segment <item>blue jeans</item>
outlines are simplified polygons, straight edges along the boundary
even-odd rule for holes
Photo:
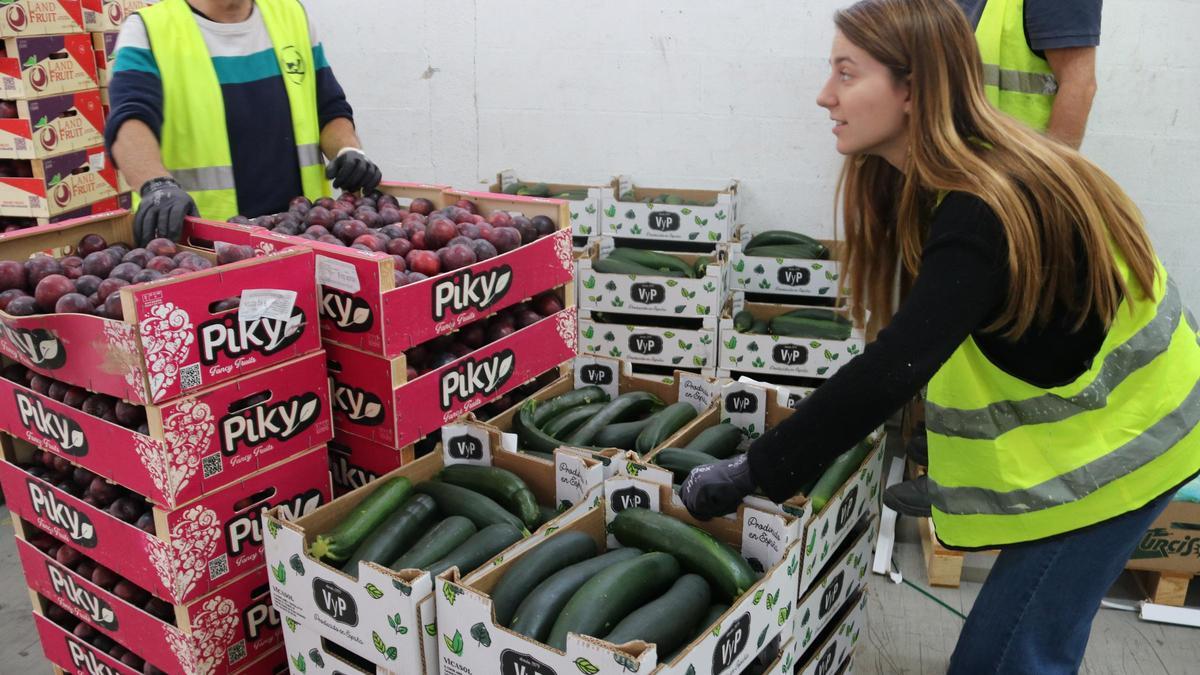
[[[1084,657],[1094,616],[1111,585],[1115,582],[1145,531],[1166,507],[1175,491],[1171,491],[1137,510],[1100,524],[1043,541],[1004,548],[999,554],[964,625],[949,665],[949,675],[1052,675],[1076,673]]]

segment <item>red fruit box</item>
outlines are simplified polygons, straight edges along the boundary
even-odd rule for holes
[[[95,52],[95,59],[97,64],[99,84],[103,88],[107,88],[111,81],[113,66],[116,56],[116,44],[119,31],[115,29],[101,32],[92,32],[93,45]]]
[[[17,160],[18,165],[27,163],[31,166],[18,166],[19,176],[0,177],[0,216],[49,218],[82,208],[94,202],[115,196],[122,191],[115,167],[108,162],[103,144],[90,148],[69,152],[43,159]]]
[[[84,31],[83,15],[80,0],[7,0],[4,4],[4,20],[0,22],[0,38],[33,35],[44,35],[78,33]]]
[[[130,15],[140,9],[152,4],[154,0],[81,0],[83,19],[84,25],[88,31],[118,31],[124,20]]]
[[[0,58],[0,97],[7,99],[24,99],[96,88],[99,84],[97,67],[91,37],[86,33],[81,32],[74,34],[27,37],[9,37],[4,41],[5,55]],[[44,5],[48,0],[28,0]]]
[[[10,511],[158,597],[176,604],[191,601],[262,565],[263,553],[259,515],[265,510],[283,504],[292,515],[307,513],[330,499],[326,450],[323,446],[259,472],[187,506],[169,512],[153,508],[157,534],[150,534],[29,474],[14,462],[28,462],[33,446],[7,436],[0,436],[6,459],[0,463],[0,478]]]
[[[99,91],[95,89],[71,94],[54,95],[36,99],[22,100],[4,104],[15,106],[17,117],[0,119],[0,157],[15,159],[41,159],[53,154],[84,149],[103,143],[104,118]]]
[[[329,452],[329,467],[335,498],[369,483],[381,476],[412,462],[415,457],[414,447],[410,444],[398,449],[372,441],[366,438],[343,431],[335,434],[333,439],[327,445]]]
[[[388,254],[367,252],[259,230],[251,236],[258,251],[269,252],[292,246],[311,247],[317,251],[317,274],[322,296],[320,302],[323,338],[389,358],[398,357],[404,350],[457,329],[539,293],[570,282],[573,277],[573,260],[567,201],[449,190],[444,193],[445,204],[468,199],[484,217],[495,211],[519,212],[531,218],[540,214],[551,218],[559,229],[554,233],[499,256],[398,288],[395,284],[393,261]]]
[[[136,403],[162,403],[199,388],[272,366],[320,349],[316,312],[312,251],[297,249],[242,261],[191,274],[121,288],[124,321],[79,314],[37,315],[18,318],[0,311],[0,353],[54,379]],[[132,213],[118,212],[11,233],[0,238],[0,260],[22,260],[39,251],[67,255],[84,234],[97,233],[110,242],[132,241]],[[295,292],[295,301],[288,319],[266,316],[245,323],[239,320],[240,311],[213,309],[214,302],[264,291]],[[213,238],[212,227],[198,221],[187,224],[184,238]],[[214,253],[181,245],[213,261]]]
[[[284,642],[280,618],[270,603],[270,590],[265,568],[253,571],[209,594],[184,605],[172,605],[173,622],[165,621],[55,561],[26,541],[18,540],[17,547],[28,585],[31,589],[163,671],[170,673],[229,673],[276,650]]]
[[[19,384],[0,378],[0,428],[46,451],[51,452],[142,495],[155,504],[172,510],[270,465],[328,441],[333,436],[323,354],[318,352],[233,380],[159,406],[145,406],[150,435],[144,435],[110,420],[98,418]]]
[[[334,423],[337,428],[395,448],[402,447],[574,357],[577,343],[576,308],[567,308],[410,381],[405,356],[390,359],[326,342],[332,391]]]

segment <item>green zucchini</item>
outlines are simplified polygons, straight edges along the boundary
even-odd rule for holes
[[[825,506],[835,491],[845,483],[853,472],[862,462],[872,449],[870,443],[865,440],[860,442],[852,448],[835,458],[814,486],[808,496],[813,506],[813,514],[819,513]]]
[[[533,417],[534,425],[542,429],[545,424],[568,409],[587,404],[608,401],[610,396],[598,386],[588,385],[565,393],[543,402],[536,402]]]
[[[797,245],[815,247],[825,247],[820,241],[805,234],[789,230],[767,230],[753,236],[746,245],[747,248],[764,246],[787,245]]]
[[[755,321],[755,317],[749,310],[742,310],[733,315],[733,326],[735,331],[744,333],[751,329]]]
[[[846,340],[851,336],[852,328],[849,324],[831,320],[794,317],[795,316],[780,315],[770,320],[769,325],[770,334],[788,337],[795,337],[834,340]]]
[[[654,463],[672,472],[675,484],[680,484],[694,468],[718,462],[717,458],[699,451],[680,448],[663,448],[653,455]]]
[[[592,265],[596,272],[607,274],[665,276],[672,276],[681,277],[686,275],[680,272],[668,273],[630,261],[609,257],[603,257],[595,260]]]
[[[830,321],[848,326],[852,326],[852,321],[845,315],[831,309],[812,307],[795,309],[780,316],[806,319],[823,320]]]
[[[594,446],[604,448],[617,448],[630,450],[634,448],[637,437],[651,421],[653,416],[651,415],[642,419],[628,422],[623,422],[609,425],[600,430],[592,440]]]
[[[665,656],[695,638],[695,630],[698,621],[708,607],[711,594],[709,586],[703,577],[693,574],[686,574],[678,579],[665,594],[635,610],[620,621],[604,639],[611,643],[619,645],[635,640],[640,640],[657,645],[657,650]]]
[[[553,453],[518,449],[519,453],[527,455],[547,461],[554,461],[554,457]]]
[[[437,502],[440,511],[448,515],[461,515],[471,520],[478,528],[482,529],[490,525],[504,523],[509,524],[520,530],[524,528],[523,521],[490,498],[467,488],[440,481],[426,481],[418,484],[415,488],[419,493],[428,494]]]
[[[575,592],[556,618],[546,643],[559,650],[565,650],[568,632],[600,638],[609,633],[617,623],[635,609],[645,604],[667,590],[680,574],[679,562],[669,553],[651,552],[612,566],[598,573]]]
[[[470,519],[460,516],[450,516],[437,524],[410,548],[389,565],[391,570],[412,569],[421,569],[445,556],[476,533],[477,529]]]
[[[554,507],[546,505],[539,505],[539,521],[537,526],[540,527],[559,515],[559,511]]]
[[[708,607],[699,624],[702,632],[706,632],[710,628],[730,609],[730,605],[717,603]]]
[[[752,334],[766,335],[769,334],[769,322],[764,319],[758,319],[756,318],[753,323],[748,332]]]
[[[534,414],[537,403],[533,399],[521,406],[513,420],[513,427],[517,434],[520,447],[534,453],[541,453],[552,456],[554,452],[562,443],[541,430],[534,422]]]
[[[636,548],[627,547],[614,550],[594,558],[567,567],[553,574],[534,588],[521,603],[514,614],[510,627],[515,632],[540,642],[545,641],[559,613],[581,586],[598,573],[611,566],[639,557],[643,552]]]
[[[698,279],[704,277],[706,274],[708,265],[713,263],[712,259],[708,256],[698,256],[694,262],[692,267],[693,271],[693,277]]]
[[[646,550],[667,552],[679,559],[685,569],[705,577],[723,600],[735,600],[756,582],[757,576],[745,559],[731,547],[719,541],[709,533],[670,516],[643,508],[630,508],[620,511],[609,526],[610,531],[622,545],[639,547]]]
[[[616,399],[608,403],[603,409],[573,432],[566,440],[565,445],[574,446],[591,445],[593,440],[600,430],[621,417],[649,409],[654,406],[661,406],[664,402],[657,396],[649,392],[635,391],[619,395]]]
[[[508,565],[507,570],[491,591],[495,619],[499,625],[507,626],[520,604],[535,587],[551,575],[566,567],[595,557],[597,546],[591,535],[577,531],[569,531],[552,536]]]
[[[417,494],[389,515],[387,519],[368,536],[341,568],[347,572],[357,576],[360,561],[368,561],[385,564],[393,560],[412,545],[418,539],[435,517],[437,510],[436,502],[427,495]]]
[[[652,270],[652,274],[672,276],[678,276],[693,277],[695,272],[692,265],[675,256],[653,251],[620,247],[615,247],[608,255],[608,259],[621,261],[643,266]]]
[[[558,438],[571,432],[604,407],[605,402],[598,402],[578,406],[567,410],[556,416],[544,425],[542,429],[546,434],[554,438]]]
[[[637,437],[635,444],[635,450],[642,455],[649,454],[652,450],[695,418],[698,414],[696,410],[689,402],[677,402],[654,414],[650,422]]]
[[[340,562],[349,558],[359,546],[390,514],[401,506],[414,489],[407,477],[397,476],[385,480],[366,497],[331,530],[318,534],[309,548],[309,555],[322,560]]]
[[[520,530],[506,523],[488,525],[479,531],[439,560],[425,568],[434,578],[452,567],[457,567],[461,577],[486,563],[505,549],[522,539],[523,535]]]
[[[719,459],[727,458],[735,454],[744,437],[744,432],[738,427],[729,423],[721,423],[703,430],[691,441],[685,445],[683,449],[699,451]]]
[[[524,480],[510,471],[497,467],[466,464],[454,464],[445,467],[439,475],[442,481],[476,492],[492,499],[519,518],[527,529],[534,529],[538,521],[539,512],[537,499]]]
[[[799,244],[788,244],[786,245],[769,245],[748,247],[744,249],[744,254],[749,256],[806,260],[823,260],[829,258],[829,251],[822,245],[814,246]]]

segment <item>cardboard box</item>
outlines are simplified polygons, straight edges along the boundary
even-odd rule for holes
[[[609,323],[603,323],[592,317],[583,316],[579,321],[579,353],[619,358],[632,363],[652,366],[697,369],[710,374],[715,373],[718,362],[717,322],[710,319],[701,327],[694,329],[670,328]]]
[[[31,98],[98,88],[99,80],[92,40],[87,33],[80,32],[75,34],[22,37],[9,37],[4,41],[5,55],[0,58],[0,97],[7,100]]]
[[[1126,567],[1127,569],[1174,573],[1191,575],[1200,574],[1200,504],[1182,501],[1172,501],[1152,524],[1139,543]]]
[[[80,0],[9,0],[5,3],[4,14],[4,21],[0,23],[0,38],[8,38],[22,36],[80,33],[85,30]]]
[[[30,164],[27,176],[0,178],[0,216],[48,218],[79,209],[100,200],[113,197],[122,192],[115,167],[109,163],[103,145],[96,146],[41,159],[15,161]]]
[[[404,350],[454,330],[542,292],[570,283],[573,273],[570,234],[562,229],[508,253],[396,289],[392,256],[382,253],[371,253],[260,230],[251,234],[251,244],[264,253],[293,246],[311,247],[317,252],[317,274],[321,289],[322,334],[325,339],[390,358],[400,355]],[[563,229],[568,217],[565,201],[446,190],[435,207],[465,199],[475,203],[483,216],[496,210],[548,216]],[[395,187],[384,191],[395,194],[401,188]],[[425,193],[429,192],[430,186],[419,186]]]
[[[568,360],[576,353],[576,311],[574,307],[567,308],[436,369],[408,381],[405,355],[390,359],[326,342],[332,392],[334,423],[338,428],[396,448],[408,445],[464,413],[469,412]]]
[[[88,31],[118,31],[126,17],[143,8],[154,3],[154,0],[81,0],[83,12],[84,25]]]
[[[319,352],[206,389],[159,406],[146,406],[149,436],[96,417],[0,377],[0,429],[140,494],[165,509],[175,509],[278,462],[322,444],[332,437],[328,385],[323,370],[324,356]]]
[[[349,650],[339,646],[336,642],[311,630],[305,625],[292,619],[288,619],[285,634],[285,646],[287,654],[289,672],[293,675],[310,675],[314,672],[357,673],[388,675],[392,672],[359,657]]]
[[[756,319],[768,320],[798,308],[794,306],[747,302],[740,302],[736,295],[727,307],[719,323],[721,354],[718,368],[721,374],[728,376],[731,371],[798,377],[829,378],[846,363],[865,349],[866,340],[863,331],[856,326],[847,340],[836,340],[743,333],[734,328],[733,315],[744,309],[751,312]]]
[[[852,535],[840,549],[834,560],[820,579],[805,592],[797,604],[795,619],[795,647],[799,653],[805,652],[824,629],[854,597],[858,590],[866,586],[866,575],[871,565],[871,555],[878,528],[876,521],[872,520],[868,523],[861,523]]]
[[[591,534],[601,551],[620,546],[606,531],[606,526],[620,510],[634,506],[658,510],[704,530],[738,549],[766,570],[758,582],[737,599],[713,630],[698,629],[702,633],[669,664],[660,664],[656,646],[638,641],[619,646],[573,634],[568,635],[565,654],[495,624],[489,593],[519,555],[507,555],[503,563],[464,581],[451,569],[437,579],[438,632],[447,648],[440,650],[442,672],[484,673],[523,672],[603,672],[604,664],[619,663],[625,670],[643,673],[708,675],[740,672],[775,636],[790,635],[800,548],[799,523],[792,517],[744,506],[738,520],[695,521],[683,510],[672,506],[666,496],[670,487],[619,476],[605,481],[605,511],[592,511],[556,531],[551,538],[569,530]],[[485,630],[491,643],[475,638]]]
[[[600,234],[600,213],[605,192],[610,188],[606,185],[588,185],[526,180],[519,179],[513,169],[507,169],[497,174],[497,180],[489,188],[490,192],[503,193],[512,186],[521,183],[536,185],[545,185],[550,197],[567,200],[572,236],[577,245],[589,238]],[[572,198],[566,193],[584,194],[583,198]]]
[[[136,403],[162,403],[197,389],[248,374],[320,349],[316,313],[313,253],[303,248],[224,265],[199,272],[121,288],[124,321],[79,314],[51,314],[16,317],[0,311],[0,353],[54,379]],[[85,233],[97,233],[110,242],[132,241],[133,215],[125,211],[10,233],[0,239],[0,259],[23,260],[38,252],[68,255]],[[240,321],[241,310],[212,310],[214,302],[233,297],[262,297],[278,291],[295,296],[288,319],[263,316],[251,321]],[[210,227],[199,221],[188,221],[182,241],[211,237]],[[213,261],[213,252],[181,244],[181,250],[191,250]]]
[[[840,667],[852,657],[858,641],[865,633],[867,621],[867,591],[864,589],[844,607],[832,624],[822,636],[817,646],[811,648],[798,659],[800,664],[797,668],[796,675],[822,675],[839,672]]]
[[[374,563],[360,564],[357,571],[335,569],[309,556],[308,549],[316,535],[331,528],[389,477],[404,476],[415,484],[432,478],[448,463],[463,461],[487,463],[509,470],[522,478],[543,505],[560,503],[563,496],[558,487],[560,468],[554,463],[500,449],[500,431],[469,419],[443,429],[443,451],[424,456],[292,523],[282,521],[276,511],[264,514],[265,529],[270,533],[266,545],[274,606],[285,617],[307,626],[310,631],[383,668],[400,673],[438,673],[438,631],[433,579],[427,572],[416,570],[393,571]],[[576,487],[577,500],[561,515],[497,557],[504,560],[515,550],[524,550],[542,540],[554,528],[590,513],[600,501],[600,463],[560,454],[564,464],[582,468],[581,475],[592,479]]]
[[[92,32],[93,44],[97,66],[99,83],[102,88],[106,88],[110,85],[116,56],[116,46],[119,30]]]
[[[191,601],[262,565],[264,557],[258,516],[264,509],[282,506],[288,515],[303,514],[330,500],[326,452],[323,446],[263,470],[180,509],[168,511],[154,507],[156,535],[148,533],[29,474],[18,463],[27,463],[34,447],[5,435],[0,436],[6,459],[0,463],[0,479],[11,512],[162,599],[177,604]]]
[[[387,445],[380,444],[345,431],[339,431],[334,434],[334,439],[328,442],[330,470],[334,496],[339,497],[370,482],[395,469],[410,463],[415,460],[414,447],[410,445],[397,449]]]
[[[186,604],[174,606],[174,622],[167,622],[124,600],[53,560],[27,542],[18,540],[17,549],[30,588],[160,669],[173,673],[203,674],[232,672],[277,650],[283,643],[280,618],[271,606],[266,570],[260,567],[225,585],[221,589]]]
[[[126,192],[122,194],[95,202],[80,209],[51,217],[30,218],[26,217],[0,217],[0,242],[10,233],[34,227],[123,210],[129,210],[132,202],[130,193]]]
[[[15,159],[41,159],[53,154],[86,149],[104,143],[104,115],[98,90],[93,89],[71,94],[54,95],[41,98],[14,101],[18,116],[13,119],[0,119],[0,157]]]
[[[750,238],[750,232],[739,227],[736,237],[724,247],[728,258],[727,273],[727,286],[729,290],[738,292],[817,297],[837,297],[839,288],[840,266],[836,258],[839,242],[827,240],[820,240],[830,250],[832,259],[822,260],[777,258],[751,255],[744,253],[744,247]]]
[[[613,181],[602,202],[601,234],[613,237],[647,239],[665,242],[705,244],[713,246],[730,239],[737,218],[738,182],[732,180],[727,187],[719,190],[703,190],[636,187],[628,176],[621,176]],[[665,192],[682,199],[710,205],[689,205],[647,201],[659,198]],[[634,198],[631,202],[624,199],[630,192]]]
[[[604,237],[590,245],[588,253],[577,261],[577,272],[580,288],[579,305],[582,310],[650,316],[672,319],[717,319],[726,301],[724,271],[724,251],[719,250],[716,257],[683,253],[670,253],[692,267],[701,256],[710,259],[704,276],[696,279],[652,274],[647,275],[602,273],[594,269],[594,263],[607,255],[616,244],[610,237]]]

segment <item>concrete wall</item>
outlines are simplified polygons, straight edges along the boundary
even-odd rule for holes
[[[616,173],[629,173],[637,183],[659,187],[715,187],[734,177],[743,181],[742,221],[759,226],[794,227],[814,235],[831,235],[833,189],[840,164],[826,113],[813,102],[827,72],[833,11],[850,0],[743,0],[729,4],[703,0],[511,0],[507,1],[307,0],[335,70],[354,106],[363,142],[389,178],[477,185],[509,167],[525,178],[569,182],[607,181]],[[1109,0],[1104,3],[1104,34],[1099,55],[1099,92],[1083,151],[1116,177],[1143,207],[1161,255],[1198,309],[1200,303],[1200,247],[1192,244],[1194,213],[1200,210],[1200,2],[1195,0]]]

